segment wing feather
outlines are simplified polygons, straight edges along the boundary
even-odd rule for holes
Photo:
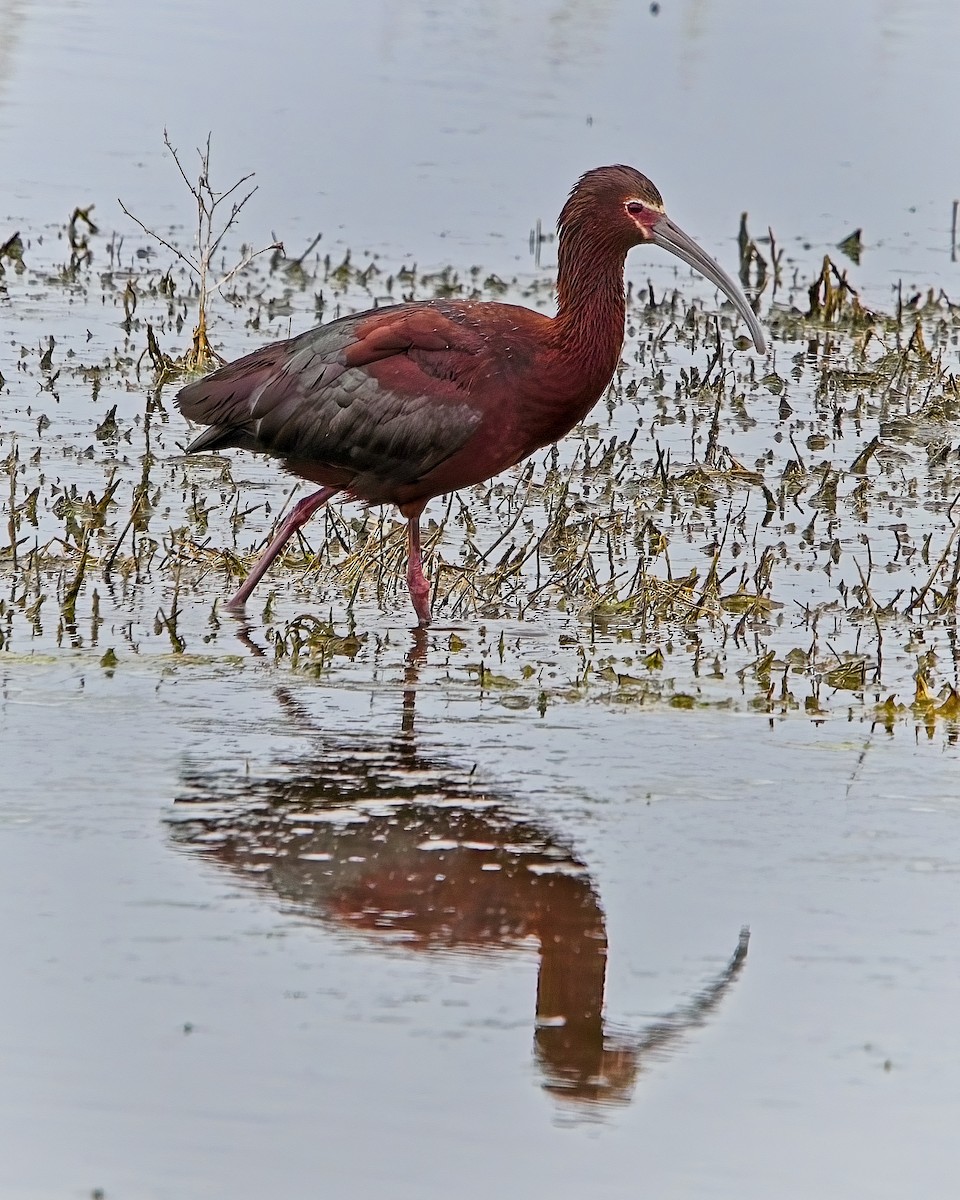
[[[474,432],[484,414],[469,392],[485,342],[459,309],[430,302],[377,310],[344,318],[284,342],[270,344],[181,389],[176,401],[186,418],[211,426],[188,446],[188,453],[236,446],[273,454],[290,461],[350,475],[349,489],[368,499],[386,498],[397,487],[413,483],[460,449]]]

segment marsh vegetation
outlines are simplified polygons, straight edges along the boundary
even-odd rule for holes
[[[620,369],[606,397],[572,437],[509,474],[432,504],[425,538],[437,624],[430,637],[448,654],[451,675],[517,706],[570,702],[742,706],[772,714],[855,714],[870,719],[953,723],[960,713],[955,663],[960,479],[953,430],[960,406],[955,358],[960,310],[943,291],[895,295],[888,312],[865,306],[839,253],[811,280],[785,262],[772,233],[757,244],[743,218],[739,238],[742,280],[759,290],[773,344],[766,361],[736,350],[726,316],[688,280],[630,288],[627,336]],[[288,260],[277,243],[263,258],[240,246],[230,266],[212,211],[225,197],[209,184],[209,145],[194,195],[206,244],[197,258],[169,245],[99,229],[79,207],[62,229],[5,234],[2,257],[4,302],[20,319],[21,337],[0,440],[7,486],[0,633],[6,654],[91,653],[115,670],[136,655],[233,655],[237,649],[218,609],[302,485],[249,455],[182,457],[188,431],[171,404],[179,379],[202,360],[210,328],[226,357],[347,311],[435,295],[499,298],[543,308],[552,302],[549,266],[507,280],[461,264],[430,271],[349,250],[333,257],[317,242]],[[347,505],[322,512],[282,558],[259,609],[273,656],[297,671],[353,670],[375,657],[386,626],[407,620],[402,593],[403,527],[392,511]],[[526,628],[548,633],[549,643],[526,644]],[[211,318],[211,291],[224,293]]]

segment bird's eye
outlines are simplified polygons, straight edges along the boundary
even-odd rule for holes
[[[644,210],[644,205],[637,201],[631,201],[626,204],[627,211],[632,215],[640,215]]]

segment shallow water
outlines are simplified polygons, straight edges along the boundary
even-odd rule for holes
[[[281,0],[268,13],[253,2],[165,0],[148,8],[102,0],[2,0],[0,12],[0,147],[6,167],[0,185],[3,215],[36,228],[95,201],[98,215],[118,223],[117,195],[153,223],[182,222],[184,195],[161,142],[163,128],[187,152],[213,131],[215,166],[231,179],[254,169],[260,186],[242,234],[258,245],[274,230],[296,246],[323,230],[326,248],[337,241],[429,265],[478,262],[501,273],[525,262],[528,232],[538,218],[551,228],[563,195],[580,172],[605,162],[630,161],[660,185],[674,217],[729,262],[740,213],[748,210],[757,233],[771,226],[794,257],[813,260],[860,225],[867,248],[857,280],[885,300],[895,282],[950,285],[960,269],[949,257],[951,203],[958,195],[957,79],[953,61],[960,11],[950,0],[810,0],[802,5],[696,0],[661,4],[658,15],[630,0],[534,0],[521,6],[493,0],[464,7],[362,0],[349,6]],[[645,280],[647,264],[636,255],[630,270]]]
[[[139,252],[168,265],[116,208],[114,196],[177,238],[190,217],[161,133],[190,148],[211,129],[222,184],[253,168],[260,184],[240,233],[258,246],[275,232],[297,251],[322,229],[321,252],[380,263],[501,273],[524,302],[549,305],[550,243],[536,265],[527,242],[581,170],[607,160],[631,160],[663,186],[671,212],[732,270],[740,211],[782,239],[802,285],[840,238],[861,224],[867,249],[849,276],[872,302],[890,308],[893,286],[958,290],[948,231],[959,154],[953,3],[714,4],[482,3],[456,14],[426,4],[254,5],[0,2],[0,162],[0,243],[17,226],[29,241],[24,275],[8,271],[0,296],[3,456],[18,448],[17,496],[41,489],[23,548],[68,534],[59,488],[100,496],[115,472],[117,507],[90,545],[113,545],[144,472],[157,498],[141,537],[156,553],[86,580],[71,622],[60,601],[76,556],[37,567],[36,596],[5,557],[0,668],[0,958],[6,965],[0,1044],[0,1191],[6,1196],[198,1197],[535,1194],[548,1196],[953,1197],[956,1179],[958,942],[957,722],[911,701],[919,660],[938,684],[958,684],[953,624],[896,609],[879,629],[836,602],[872,546],[878,603],[926,582],[950,531],[954,459],[926,453],[949,429],[911,424],[920,399],[890,386],[835,426],[854,398],[819,382],[853,353],[841,335],[816,345],[761,299],[776,336],[767,365],[730,354],[742,402],[723,409],[722,436],[734,457],[780,478],[796,441],[810,471],[849,466],[876,433],[885,443],[869,506],[857,506],[846,474],[833,513],[803,491],[765,527],[762,494],[735,489],[687,520],[659,510],[677,577],[699,564],[741,502],[753,542],[783,544],[770,619],[737,633],[736,614],[645,629],[511,590],[503,606],[448,607],[426,637],[410,632],[405,596],[365,584],[352,610],[358,642],[321,639],[292,661],[290,621],[317,611],[346,636],[348,592],[333,569],[277,572],[271,615],[248,624],[216,614],[225,572],[170,532],[187,522],[196,544],[229,545],[235,480],[252,512],[231,533],[239,554],[263,537],[290,486],[263,460],[183,463],[184,424],[136,363],[151,318],[168,346],[186,337],[146,286],[127,329],[120,294]],[[673,398],[682,370],[708,362],[713,330],[684,339],[659,315],[633,315],[623,387],[663,371],[666,381],[599,409],[563,451],[581,513],[599,507],[602,484],[575,457],[638,426],[637,473],[652,476],[658,447],[699,462],[711,416]],[[313,281],[274,307],[252,294],[218,309],[214,336],[228,356],[313,322]],[[63,225],[75,205],[96,201],[92,263],[67,273]],[[520,475],[469,501],[481,547],[494,545]],[[709,289],[638,253],[628,269],[636,287],[681,288],[713,312]],[[857,653],[869,663],[867,686],[829,685],[828,666]],[[356,283],[322,283],[331,307],[384,299]],[[465,533],[452,518],[442,550],[454,567]],[[955,330],[934,342],[948,370],[958,368]],[[283,289],[276,274],[255,277],[272,303]],[[875,704],[891,693],[906,707],[879,719]],[[759,378],[776,372],[793,412]],[[539,530],[547,501],[532,497],[529,520]],[[95,433],[115,403],[118,432]],[[820,627],[797,614],[825,603]]]
[[[950,1194],[954,1167],[957,841],[956,756],[850,725],[829,730],[707,714],[513,713],[437,688],[428,662],[419,685],[348,692],[252,668],[228,686],[221,673],[150,668],[122,681],[62,665],[4,676],[3,744],[21,747],[1,840],[4,961],[17,967],[4,991],[3,1188],[11,1197],[64,1194],[236,1196],[304,1191],[480,1196],[505,1186],[559,1196],[623,1194],[623,1188],[757,1196]],[[570,1044],[550,1045],[551,994],[604,999],[603,1029],[569,1024]],[[699,1012],[695,996],[723,976],[743,922],[751,923],[751,949],[739,975]],[[449,882],[412,897],[426,857]],[[599,935],[609,946],[599,978],[574,960],[597,949]],[[502,865],[479,897],[475,859]],[[559,901],[543,901],[543,879],[560,882]],[[592,1054],[603,1083],[577,1075]],[[555,873],[530,873],[531,856]]]

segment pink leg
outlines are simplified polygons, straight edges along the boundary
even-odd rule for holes
[[[330,487],[325,487],[299,501],[285,519],[271,542],[256,563],[241,587],[225,606],[229,610],[242,609],[256,586],[291,536],[306,523],[309,518],[340,489]]]
[[[431,620],[430,597],[430,584],[423,571],[421,555],[419,523],[419,515],[408,518],[408,550],[407,583],[410,595],[420,626],[424,627],[429,625]]]

